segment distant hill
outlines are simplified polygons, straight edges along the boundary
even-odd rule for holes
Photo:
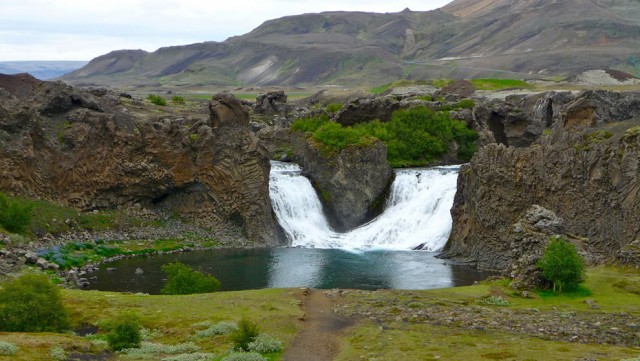
[[[177,87],[181,86],[312,85],[371,85],[402,79],[484,77],[511,77],[572,76],[591,69],[618,69],[640,76],[640,0],[456,0],[441,9],[427,12],[415,12],[408,9],[398,13],[330,12],[285,17],[268,21],[249,33],[220,42],[211,42],[163,48],[151,53],[122,50],[98,57],[81,69],[62,78],[71,83],[139,86],[148,85]]]
[[[0,61],[0,74],[11,74],[28,73],[37,78],[43,80],[48,80],[56,78],[85,66],[89,62],[85,61]]]

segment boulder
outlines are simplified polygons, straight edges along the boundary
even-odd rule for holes
[[[360,123],[372,121],[377,119],[384,122],[390,120],[393,112],[400,109],[400,102],[392,97],[367,97],[363,98],[356,98],[347,103],[337,114],[334,120],[344,126],[352,126]]]

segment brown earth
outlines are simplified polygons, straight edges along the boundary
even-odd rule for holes
[[[348,318],[340,316],[334,313],[332,300],[327,297],[324,291],[320,290],[306,289],[301,303],[305,313],[302,318],[303,328],[291,346],[287,349],[283,355],[283,361],[327,361],[332,360],[339,353],[340,341],[343,332],[349,327],[353,325],[353,321]]]

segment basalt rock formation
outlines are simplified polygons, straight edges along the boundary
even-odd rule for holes
[[[300,160],[306,175],[310,178],[320,196],[332,227],[338,231],[347,231],[365,223],[381,212],[387,191],[393,179],[393,172],[387,161],[387,148],[380,140],[366,146],[355,146],[347,147],[338,152],[327,152],[312,139],[306,139],[303,145],[303,155]]]
[[[637,244],[640,234],[640,94],[588,91],[573,97],[558,109],[546,105],[545,123],[549,126],[542,136],[530,146],[519,148],[502,144],[489,144],[480,149],[469,164],[461,168],[453,210],[453,230],[445,250],[446,255],[476,263],[481,269],[508,270],[520,255],[514,253],[512,243],[519,237],[514,226],[535,205],[542,206],[563,220],[563,232],[581,241],[581,249],[590,260],[597,262],[611,259],[630,245]],[[547,95],[537,99],[543,104],[554,97]]]
[[[19,195],[44,198],[82,210],[105,209],[135,206],[157,211],[174,212],[200,225],[211,228],[214,236],[247,239],[257,245],[272,245],[278,243],[276,225],[268,194],[268,185],[270,165],[266,150],[249,129],[249,115],[232,95],[216,95],[210,103],[210,116],[188,118],[144,110],[140,101],[103,90],[84,91],[59,83],[41,82],[27,76],[0,78],[0,190]]]

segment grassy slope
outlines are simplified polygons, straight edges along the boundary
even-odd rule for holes
[[[374,323],[362,319],[344,335],[339,360],[397,360],[401,359],[430,360],[568,360],[579,359],[622,360],[640,357],[640,349],[607,345],[572,343],[545,340],[525,334],[488,330],[474,330],[423,323],[413,323],[393,320]],[[101,320],[110,319],[124,310],[132,310],[140,314],[144,327],[161,332],[152,342],[171,344],[193,341],[191,337],[198,328],[192,325],[204,321],[237,321],[243,317],[256,321],[264,332],[282,340],[286,346],[290,344],[301,326],[297,319],[303,315],[299,305],[300,290],[267,289],[263,290],[218,293],[184,296],[154,296],[91,291],[65,290],[63,294],[75,324],[99,324]],[[576,312],[593,312],[584,301],[588,298],[596,301],[600,308],[597,312],[626,312],[631,315],[640,316],[640,271],[599,267],[589,270],[586,286],[593,292],[588,296],[570,296],[522,298],[514,295],[504,281],[467,287],[422,291],[403,291],[389,290],[354,294],[344,307],[365,308],[377,303],[400,305],[409,302],[435,302],[454,305],[473,304],[478,300],[499,289],[509,302],[509,308],[520,309],[536,308],[542,312],[556,310]],[[71,335],[0,333],[0,340],[14,342],[22,350],[15,356],[0,356],[0,360],[31,360],[46,359],[51,346],[57,345],[69,350],[100,351],[85,339]],[[227,335],[213,338],[195,340],[202,351],[220,354],[226,351],[231,344]],[[624,281],[626,287],[620,288],[620,281]],[[120,354],[115,359],[125,359]]]

